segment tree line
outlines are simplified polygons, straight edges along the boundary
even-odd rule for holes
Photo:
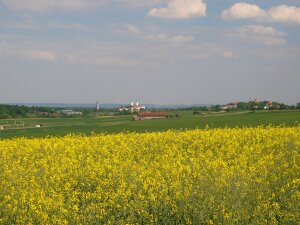
[[[277,102],[273,102],[268,105],[268,101],[257,102],[253,101],[248,102],[240,102],[236,103],[234,107],[224,108],[224,105],[220,105],[196,106],[183,108],[173,109],[160,109],[158,111],[193,111],[196,113],[202,111],[213,111],[217,112],[220,111],[245,110],[286,110],[288,109],[293,110],[295,109],[300,110],[300,102],[295,105],[289,105],[282,103]],[[15,105],[0,105],[0,119],[21,118],[52,118],[71,117],[75,116],[66,115],[61,112],[62,108],[54,108],[33,106],[31,107]],[[80,109],[83,117],[90,117],[102,115],[108,115],[112,114],[116,115],[127,114],[131,114],[131,112],[119,112],[115,110],[110,110],[106,109],[101,110],[101,112],[94,109],[88,108]],[[157,111],[158,109],[150,109],[146,109],[152,111]]]
[[[248,110],[299,110],[300,108],[300,102],[295,105],[290,105],[282,103],[277,102],[273,102],[271,103],[268,101],[257,102],[253,101],[248,101],[250,102],[239,102],[234,105],[229,105],[232,103],[230,103],[226,105],[219,105],[221,104],[202,106],[196,106],[177,109],[175,110],[186,111],[192,111],[196,112],[205,111],[211,111],[216,112],[223,111],[227,111]]]
[[[55,112],[56,110],[50,108],[44,107],[40,107],[32,106],[32,107],[13,105],[0,105],[0,118],[2,119],[17,118],[36,117],[47,117],[51,114]]]

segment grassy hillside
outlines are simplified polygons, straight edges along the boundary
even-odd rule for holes
[[[241,112],[195,115],[191,111],[187,112],[181,112],[181,117],[168,119],[140,121],[132,121],[132,116],[98,117],[100,118],[75,118],[67,119],[63,118],[55,119],[29,119],[7,120],[0,120],[0,125],[7,124],[14,124],[16,120],[19,123],[24,123],[25,128],[5,130],[0,130],[0,138],[8,138],[24,136],[27,137],[44,137],[48,135],[55,136],[62,136],[71,133],[79,134],[77,133],[91,134],[92,132],[97,133],[111,133],[131,131],[139,132],[152,131],[160,131],[172,129],[185,129],[204,128],[208,126],[212,128],[221,127],[235,127],[267,125],[271,124],[276,125],[284,124],[287,126],[291,126],[300,121],[300,111],[265,111],[249,112],[247,111]],[[34,128],[30,127],[41,123],[42,128]]]

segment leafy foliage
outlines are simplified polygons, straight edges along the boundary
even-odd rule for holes
[[[36,117],[43,117],[47,116],[55,110],[52,110],[52,109],[44,107],[30,107],[14,105],[0,105],[0,119],[13,118],[21,118],[30,117],[30,115],[34,115]]]

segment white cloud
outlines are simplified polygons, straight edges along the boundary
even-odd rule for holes
[[[178,35],[170,36],[164,33],[159,33],[161,34],[154,34],[148,35],[145,37],[149,40],[158,41],[163,41],[167,42],[178,43],[189,42],[194,40],[194,37],[189,35]]]
[[[133,60],[125,59],[127,58],[117,57],[110,57],[105,56],[101,57],[91,60],[87,62],[88,64],[97,65],[105,65],[122,66],[133,66],[137,64],[137,62]]]
[[[224,51],[223,52],[223,58],[228,59],[236,58],[236,57],[232,51],[228,50]]]
[[[168,34],[162,31],[157,27],[148,29],[147,27],[143,26],[138,27],[137,25],[133,24],[127,24],[122,28],[128,33],[132,34],[132,36],[136,37],[143,40],[157,41],[162,42],[167,42],[172,44],[177,43],[192,42],[195,38],[195,37],[191,35],[179,34]]]
[[[9,21],[4,21],[0,22],[0,27],[8,28],[11,29],[11,28],[16,29],[39,29],[39,24],[38,24],[35,22],[30,20],[26,21],[26,20],[21,22]]]
[[[285,38],[284,38],[287,34],[283,32],[277,30],[271,27],[267,27],[259,25],[251,25],[247,26],[244,26],[238,29],[237,30],[237,36],[243,40],[248,42],[252,42],[260,44],[268,45],[269,46],[280,45],[284,45],[286,42]]]
[[[126,24],[124,27],[126,31],[130,32],[128,33],[136,34],[140,33],[140,31],[138,27],[136,25],[132,24]]]
[[[166,18],[175,19],[187,19],[195,17],[202,17],[206,16],[206,5],[204,1],[202,0],[170,0],[166,8],[154,8],[150,10],[148,14],[149,16]]]
[[[235,3],[230,9],[226,10],[223,11],[221,15],[223,19],[241,19],[256,18],[260,18],[265,16],[266,12],[263,10],[258,6],[254,4],[242,3]]]
[[[95,9],[102,6],[110,4],[125,5],[123,6],[137,7],[151,5],[166,1],[167,0],[0,0],[2,3],[11,9],[16,10],[27,10],[41,12],[57,10],[75,11],[80,10],[86,10]]]
[[[179,35],[171,37],[171,41],[179,43],[177,42],[189,42],[194,40],[194,37],[190,35]]]
[[[69,64],[79,64],[93,66],[103,65],[106,66],[133,66],[138,64],[138,58],[128,55],[133,55],[133,46],[124,45],[114,42],[103,42],[99,41],[91,42],[92,41],[83,42],[79,40],[62,40],[58,41],[52,40],[41,40],[35,41],[25,38],[22,36],[6,36],[0,35],[0,58],[6,58],[12,60],[18,59],[33,62],[37,61],[52,62],[58,62],[66,65]],[[44,46],[48,46],[45,50]]]
[[[78,23],[68,23],[54,22],[50,22],[48,25],[49,28],[60,29],[77,30],[83,30],[87,31],[93,30],[95,29],[90,26]]]
[[[10,29],[41,29],[46,28],[70,30],[78,30],[91,31],[96,30],[95,28],[89,25],[77,23],[70,23],[54,22],[54,21],[47,24],[38,23],[38,22],[31,20],[24,20],[22,21],[0,21],[0,27],[2,27]]]
[[[85,0],[87,1],[81,0],[30,0],[2,0],[3,3],[8,7],[14,10],[24,10],[41,11],[45,11],[61,9],[70,10],[78,10],[90,8],[91,6],[96,4],[98,5],[97,1],[91,0]]]
[[[253,19],[261,21],[281,22],[284,23],[300,23],[300,7],[289,6],[285,5],[281,5],[273,7],[268,10],[261,9],[260,7],[254,4],[242,3],[236,3],[229,9],[225,10],[221,13],[221,17],[224,19]]]
[[[280,5],[270,9],[268,12],[270,18],[274,21],[290,23],[300,23],[300,7],[296,7],[284,5]]]
[[[30,60],[34,60],[49,61],[55,61],[57,59],[57,55],[55,53],[48,51],[39,51],[33,50],[35,51],[31,51],[25,54],[25,58]]]
[[[250,26],[245,26],[239,29],[240,31],[241,32],[246,34],[248,33],[260,35],[265,35],[276,36],[283,37],[281,36],[286,36],[286,33],[279,31],[274,28],[269,26],[255,25],[248,25]]]
[[[107,2],[110,2],[120,4],[127,5],[135,7],[145,6],[149,6],[160,3],[170,1],[168,0],[107,0]]]

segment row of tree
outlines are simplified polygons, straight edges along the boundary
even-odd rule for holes
[[[242,110],[286,110],[290,109],[291,110],[299,110],[300,108],[300,102],[295,105],[288,105],[283,103],[275,102],[264,101],[260,102],[251,101],[247,102],[239,102],[235,104],[229,103],[231,104],[225,105],[219,105],[199,106],[190,107],[178,109],[175,110],[182,110],[198,112],[203,111],[212,111],[216,112],[221,111],[227,110],[225,111]]]
[[[174,109],[172,110],[182,110],[198,112],[203,111],[209,111],[236,110],[262,110],[266,109],[271,110],[277,110],[296,109],[300,110],[300,102],[295,105],[288,105],[283,103],[263,101],[262,102],[252,101],[248,102],[240,102],[233,104],[228,104],[226,109],[226,105],[221,105],[199,106],[183,108]],[[60,108],[37,107],[35,106],[30,107],[14,105],[0,105],[0,119],[19,118],[49,118],[70,117],[74,116],[69,116],[62,113]],[[131,114],[131,111],[120,112],[116,110],[111,110],[107,109],[99,111],[89,108],[84,109],[80,109],[83,117],[90,117],[104,115],[114,115]],[[170,111],[173,109],[159,109],[159,111]],[[155,111],[157,109],[146,109]]]
[[[14,105],[0,105],[0,117],[1,119],[12,118],[16,118],[35,117],[42,117],[50,114],[53,113],[54,110],[53,110],[49,108],[41,107],[30,107]]]
[[[16,105],[1,105],[0,103],[0,119],[23,118],[63,118],[82,117],[86,117],[105,116],[118,114],[112,110],[106,109],[102,109],[98,111],[96,109],[92,108],[67,108],[76,111],[82,112],[82,115],[76,115],[68,114],[64,112],[64,108],[42,107],[33,106],[31,107]]]
[[[275,102],[264,101],[258,102],[254,101],[251,101],[247,102],[241,102],[237,103],[237,109],[256,110],[266,110],[264,109],[273,110],[278,110],[295,109],[300,109],[300,103],[298,103],[295,105],[288,105],[283,103]]]
[[[52,118],[69,117],[71,116],[69,116],[63,113],[62,113],[61,109],[57,108],[39,107],[34,106],[30,107],[25,106],[13,105],[0,105],[0,119],[22,118]]]

